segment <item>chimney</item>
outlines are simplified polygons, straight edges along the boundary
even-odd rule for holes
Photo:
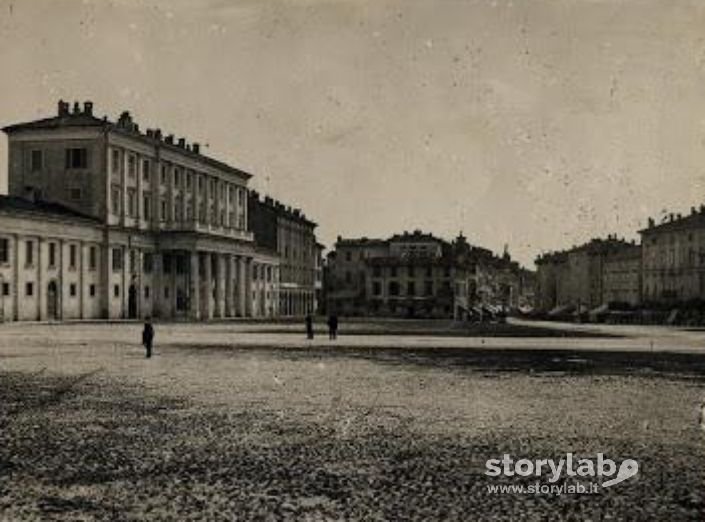
[[[123,128],[130,129],[132,126],[132,120],[129,111],[123,111],[120,116],[118,120],[118,125]]]
[[[200,144],[196,142],[192,144],[192,151],[196,154],[200,154]]]
[[[696,208],[695,206],[691,206],[691,215],[695,215],[696,213]]]
[[[93,114],[93,102],[91,101],[85,101],[84,104],[84,114],[88,116],[92,116]]]
[[[154,131],[151,129],[146,129],[146,133],[147,137],[152,138],[154,137]]]
[[[178,141],[178,146],[181,148],[185,148],[186,146],[186,142],[185,138],[179,138]]]
[[[162,133],[161,129],[158,128],[154,130],[154,135],[155,139],[160,140],[162,139]]]
[[[73,114],[80,114],[81,111],[79,102],[75,101],[74,104],[73,110]]]
[[[69,103],[62,100],[59,100],[58,105],[58,116],[62,117],[64,116],[68,116],[69,114]]]
[[[172,134],[168,135],[167,135],[164,140],[166,144],[173,144],[174,142],[174,135]]]

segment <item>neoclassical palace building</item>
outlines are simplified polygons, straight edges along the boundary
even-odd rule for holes
[[[8,196],[0,196],[0,321],[25,320],[153,317],[200,319],[232,317],[263,317],[280,315],[280,256],[276,249],[257,244],[248,224],[248,181],[252,175],[202,154],[200,146],[150,128],[142,132],[126,111],[114,122],[94,116],[92,102],[72,106],[60,100],[56,116],[3,128],[9,139]],[[307,313],[315,304],[305,301],[304,305],[281,313]]]

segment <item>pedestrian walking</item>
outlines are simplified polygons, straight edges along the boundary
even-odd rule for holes
[[[310,340],[314,339],[313,320],[311,314],[307,314],[305,318],[307,337]]]
[[[145,318],[145,322],[142,334],[142,343],[146,350],[146,358],[151,358],[152,354],[153,339],[155,334],[153,326],[149,317]]]
[[[329,315],[328,321],[329,335],[329,339],[333,340],[337,339],[338,321],[338,317],[334,312]]]

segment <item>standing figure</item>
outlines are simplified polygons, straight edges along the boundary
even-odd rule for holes
[[[313,320],[311,315],[310,313],[306,315],[305,320],[306,326],[307,338],[311,340],[314,339]]]
[[[146,350],[146,358],[151,358],[152,354],[152,348],[154,336],[155,334],[154,329],[151,323],[151,320],[148,316],[145,320],[144,328],[142,334],[142,343]]]
[[[331,313],[328,319],[329,334],[329,338],[332,340],[337,339],[338,319],[337,315],[335,313]]]

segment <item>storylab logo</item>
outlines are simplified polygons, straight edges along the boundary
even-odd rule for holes
[[[529,493],[550,493],[554,494],[573,493],[597,493],[598,485],[604,488],[613,486],[637,475],[639,470],[638,462],[632,459],[625,459],[618,465],[613,459],[605,458],[603,453],[598,453],[595,458],[575,458],[572,453],[567,453],[565,457],[558,459],[540,459],[532,460],[524,458],[516,460],[508,454],[504,454],[501,459],[489,459],[486,463],[485,475],[492,477],[537,477],[537,483],[526,485],[503,485],[488,486],[494,492]],[[572,485],[565,482],[569,477],[575,481]],[[562,485],[556,484],[562,477],[564,481]],[[594,479],[585,486],[584,482]]]

